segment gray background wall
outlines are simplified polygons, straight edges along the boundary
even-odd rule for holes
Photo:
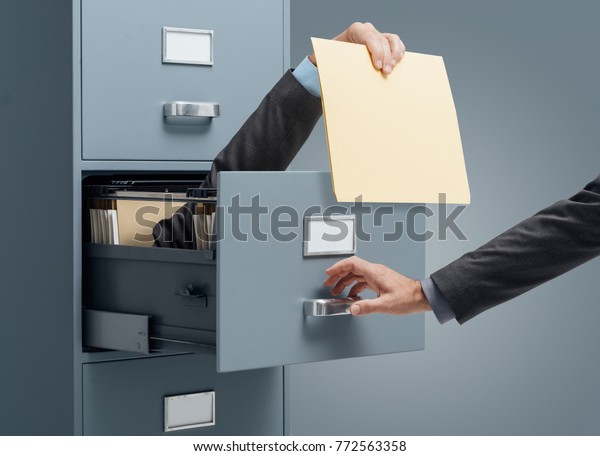
[[[426,265],[430,273],[552,202],[573,194],[600,172],[600,87],[600,63],[596,55],[600,40],[600,5],[597,1],[515,0],[493,1],[469,0],[292,0],[292,62],[297,64],[310,48],[309,36],[332,37],[354,20],[372,21],[379,29],[399,33],[411,51],[442,55],[445,59],[460,121],[465,156],[473,202],[458,220],[469,241],[429,241]],[[431,313],[426,318],[426,351],[288,368],[291,379],[289,427],[294,434],[318,434],[325,421],[330,434],[523,434],[600,434],[600,365],[598,361],[600,308],[596,289],[600,271],[600,260],[596,260],[515,300],[487,312],[462,326],[453,321],[441,327]],[[321,125],[293,164],[291,169],[328,169],[325,141]]]

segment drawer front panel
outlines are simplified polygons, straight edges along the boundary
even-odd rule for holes
[[[306,299],[331,298],[330,291],[321,285],[326,278],[325,269],[340,259],[350,256],[303,256],[303,215],[321,215],[326,211],[347,212],[349,205],[335,202],[329,173],[301,172],[226,172],[219,175],[218,199],[221,210],[219,241],[217,252],[217,344],[218,368],[221,372],[414,350],[424,348],[424,315],[400,317],[377,315],[358,317],[347,315],[331,317],[304,317],[303,304]],[[387,205],[382,209],[377,205],[363,205],[363,209],[372,211],[362,216],[360,231],[371,236],[370,241],[362,234],[356,240],[356,254],[364,259],[386,265],[412,278],[423,278],[425,271],[425,243],[412,241],[405,233],[398,240],[390,241],[390,237],[400,233],[400,221],[406,232],[406,222],[410,220],[410,205]],[[426,219],[414,216],[415,225],[410,227],[415,233],[424,233]],[[272,224],[276,211],[280,219],[295,227],[276,230]],[[363,292],[363,297],[373,296]]]
[[[158,358],[85,364],[83,368],[83,393],[84,435],[164,435],[164,397],[191,394],[209,391],[215,391],[215,425],[168,432],[168,435],[281,435],[283,431],[283,389],[282,368],[264,369],[240,373],[216,374],[214,356],[200,355],[183,355]]]
[[[102,160],[211,160],[233,135],[284,71],[284,0],[171,0],[89,0],[82,2],[82,103],[83,159]],[[213,65],[194,65],[162,62],[163,27],[213,31]],[[163,105],[175,101],[214,103],[219,104],[219,117],[190,125],[172,118],[166,121],[163,115]]]

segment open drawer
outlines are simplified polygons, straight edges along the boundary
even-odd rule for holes
[[[84,299],[83,326],[84,344],[88,346],[148,354],[157,349],[166,348],[198,352],[213,351],[216,343],[216,269],[215,252],[211,250],[200,251],[154,248],[118,245],[89,244],[84,247]]]
[[[327,266],[354,253],[367,260],[385,264],[411,277],[422,278],[425,271],[425,244],[408,238],[407,225],[416,233],[424,232],[424,219],[408,220],[411,205],[341,204],[334,200],[329,173],[311,172],[223,172],[218,176],[216,252],[117,246],[89,246],[84,261],[84,302],[87,309],[121,314],[148,316],[146,350],[154,346],[178,346],[184,352],[216,349],[218,371],[223,372],[424,349],[424,317],[420,315],[401,317],[378,315],[355,317],[347,314],[319,316],[318,299],[332,297],[322,284]],[[114,325],[109,317],[104,324],[94,315],[83,330],[100,330],[104,340],[129,340],[121,331],[145,332],[134,324]],[[320,244],[318,239],[336,237],[331,243]],[[310,243],[305,242],[310,231],[313,237]],[[344,214],[355,216],[335,218]]]

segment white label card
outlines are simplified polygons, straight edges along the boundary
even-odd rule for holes
[[[165,397],[165,432],[194,428],[198,427],[211,426],[215,424],[215,391],[206,392],[176,396]]]
[[[355,227],[356,219],[354,215],[333,215],[331,216],[316,216],[306,217],[304,221],[304,256],[335,255],[344,255],[356,253],[355,241],[356,231]]]
[[[199,65],[213,65],[213,30],[208,30],[186,29],[181,28],[163,27],[163,54],[162,59],[163,63],[173,63]]]

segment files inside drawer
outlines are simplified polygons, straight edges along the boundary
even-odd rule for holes
[[[183,352],[201,352],[214,349],[216,322],[216,266],[214,237],[213,233],[216,202],[216,190],[202,188],[202,179],[179,178],[171,180],[144,178],[129,179],[117,176],[87,178],[84,182],[83,311],[83,344],[88,347],[146,353],[167,348]],[[164,226],[175,233],[175,238],[171,239],[159,230]]]
[[[89,177],[84,182],[84,205],[83,212],[84,240],[88,243],[145,247],[162,247],[207,250],[214,250],[214,232],[216,213],[216,189],[202,187],[205,176],[125,176],[113,175]]]

